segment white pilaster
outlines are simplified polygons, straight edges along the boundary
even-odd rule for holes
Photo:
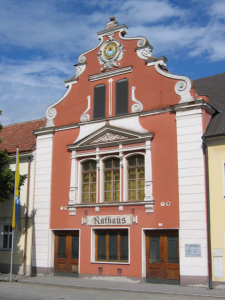
[[[37,273],[47,274],[51,273],[52,263],[50,251],[51,246],[50,239],[51,241],[50,220],[51,192],[52,157],[53,132],[49,132],[45,134],[37,136],[36,164],[35,184],[34,201],[34,231],[33,238],[32,261],[32,266],[37,268]]]
[[[74,204],[78,202],[77,199],[77,164],[76,151],[72,151],[71,156],[71,172],[70,183],[70,187],[69,200],[70,198],[69,205]]]
[[[177,137],[178,157],[179,195],[179,213],[180,225],[179,236],[180,258],[180,274],[181,276],[195,277],[195,281],[197,284],[197,276],[199,276],[207,278],[208,273],[207,262],[207,245],[206,210],[205,179],[204,158],[202,144],[203,127],[202,120],[202,108],[197,109],[176,111],[176,115]],[[185,257],[185,244],[201,244],[201,257]]]
[[[143,200],[148,201],[154,200],[153,195],[153,188],[152,171],[152,167],[151,150],[151,142],[149,139],[147,142],[146,140],[146,144],[145,151],[146,149],[145,160],[145,199]]]

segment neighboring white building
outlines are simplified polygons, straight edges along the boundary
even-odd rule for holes
[[[13,172],[15,171],[16,165],[16,147],[19,146],[19,166],[21,175],[27,174],[27,178],[24,185],[21,188],[20,198],[21,200],[21,232],[16,230],[14,247],[13,266],[13,274],[22,274],[31,275],[31,263],[33,224],[33,208],[35,160],[36,139],[32,131],[40,128],[44,123],[45,119],[39,119],[37,120],[29,121],[21,123],[13,124],[6,126],[1,130],[0,135],[3,139],[0,145],[1,149],[5,150],[11,159],[9,166]],[[11,200],[0,202],[0,273],[9,273],[10,269],[11,241],[12,235],[12,226],[13,196]]]

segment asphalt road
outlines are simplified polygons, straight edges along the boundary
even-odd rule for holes
[[[71,299],[78,300],[125,300],[142,300],[146,299],[151,300],[182,300],[180,299],[187,300],[191,299],[194,300],[202,300],[209,299],[207,300],[223,299],[221,298],[192,296],[188,296],[167,294],[143,293],[115,291],[105,290],[96,290],[80,288],[65,287],[45,285],[38,284],[16,283],[0,282],[0,300],[62,300],[67,300]]]

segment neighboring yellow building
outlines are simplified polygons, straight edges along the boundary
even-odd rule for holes
[[[222,281],[225,285],[225,197],[224,183],[225,179],[225,135],[220,137],[207,138],[206,142],[208,150],[208,158],[209,180],[209,188],[210,210],[211,237],[211,249],[212,271],[212,276],[213,286],[220,284]]]
[[[209,101],[214,105],[217,112],[213,117],[209,125],[203,138],[205,147],[207,174],[208,204],[208,230],[209,264],[210,267],[209,274],[211,288],[214,287],[225,284],[225,73],[199,79],[195,81],[195,88],[200,95],[205,94],[209,97]]]
[[[0,145],[1,149],[6,150],[6,151],[11,159],[9,166],[13,172],[15,171],[16,165],[16,147],[19,146],[19,161],[20,175],[28,174],[24,185],[21,188],[20,194],[21,208],[21,232],[15,230],[14,250],[13,261],[13,274],[31,275],[32,247],[33,223],[33,201],[34,195],[35,161],[35,150],[36,138],[33,134],[33,130],[40,128],[44,122],[44,118],[38,120],[30,121],[6,126],[1,130],[0,135],[3,139]],[[10,271],[11,245],[12,233],[12,226],[13,196],[11,200],[0,202],[0,273],[9,273]]]

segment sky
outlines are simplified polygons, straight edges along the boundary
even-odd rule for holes
[[[75,72],[74,64],[78,63],[78,58],[80,54],[96,46],[99,42],[97,32],[105,29],[109,16],[114,15],[119,24],[124,24],[129,28],[126,37],[139,36],[145,36],[153,47],[153,56],[157,57],[164,56],[168,58],[167,67],[170,73],[186,76],[193,79],[209,76],[225,72],[225,1],[219,0],[114,0],[0,0],[0,109],[3,113],[0,117],[0,124],[5,125],[43,118],[46,108],[63,96],[66,91],[64,81],[74,76]]]

